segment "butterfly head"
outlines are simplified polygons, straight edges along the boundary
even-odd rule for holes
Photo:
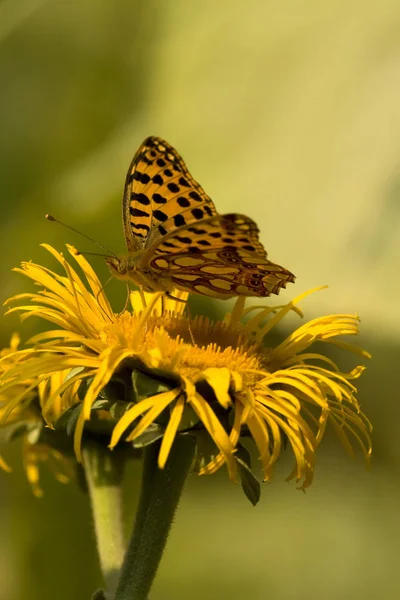
[[[135,269],[135,265],[133,261],[129,258],[120,258],[112,256],[106,258],[106,263],[112,275],[116,278],[122,280],[127,280],[132,279]]]

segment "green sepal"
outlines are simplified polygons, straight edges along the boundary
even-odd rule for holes
[[[81,407],[81,402],[75,404],[65,411],[57,420],[54,425],[55,431],[60,430],[65,430],[69,436],[73,433],[76,423],[80,413]]]
[[[144,399],[158,394],[169,390],[171,387],[164,382],[154,378],[154,377],[149,374],[140,371],[134,370],[132,373],[132,380],[133,388],[137,397],[136,402]]]
[[[100,396],[107,399],[112,403],[118,402],[125,403],[131,402],[136,400],[135,395],[135,391],[132,387],[132,384],[129,377],[126,378],[121,375],[114,375],[110,380],[100,392]]]
[[[193,409],[189,404],[185,404],[185,406],[179,426],[177,431],[182,431],[189,430],[196,426],[200,421],[200,419]]]
[[[111,405],[110,401],[107,399],[98,397],[91,406],[91,411],[102,410],[109,410]]]
[[[55,431],[62,430],[66,431],[69,436],[73,434],[80,413],[82,408],[82,403],[76,403],[64,412],[55,423],[54,427]],[[93,403],[91,407],[91,411],[104,410],[110,410],[110,404],[109,400],[102,398],[97,398]]]
[[[165,429],[156,423],[152,423],[141,435],[136,438],[134,442],[131,443],[134,448],[142,448],[151,444],[163,437]]]
[[[239,472],[242,488],[244,493],[253,506],[256,506],[259,501],[261,493],[261,488],[260,483],[251,469],[251,459],[249,453],[243,446],[239,445],[234,455],[239,467]]]
[[[129,410],[133,405],[133,403],[128,403],[120,401],[115,401],[117,402],[113,402],[109,407],[109,410],[110,414],[115,421],[119,421],[128,409]]]
[[[75,367],[71,369],[65,377],[64,380],[64,382],[66,382],[73,377],[81,373],[85,370],[85,367]]]

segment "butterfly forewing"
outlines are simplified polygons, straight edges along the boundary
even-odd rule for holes
[[[123,212],[124,228],[127,246],[130,252],[145,250],[160,242],[162,238],[176,229],[217,214],[212,201],[190,174],[183,160],[173,147],[163,140],[154,136],[146,139],[140,147],[133,159],[127,175],[124,193]]]

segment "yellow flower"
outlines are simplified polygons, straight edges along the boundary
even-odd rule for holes
[[[57,480],[63,483],[69,482],[73,475],[71,461],[55,447],[43,441],[44,427],[51,426],[75,399],[76,388],[70,388],[63,398],[57,395],[53,396],[54,391],[58,389],[68,374],[68,371],[52,374],[46,381],[39,382],[37,378],[19,379],[5,389],[0,386],[0,427],[10,440],[19,436],[23,436],[23,462],[26,473],[35,495],[39,497],[44,495],[39,483],[39,473],[38,464],[45,461],[54,474]],[[19,360],[23,363],[26,355],[21,351],[17,351],[20,341],[19,335],[13,334],[9,347],[0,350],[0,371],[2,378],[7,378],[10,371],[15,368]],[[0,458],[0,467],[9,472],[11,468]],[[51,395],[54,399],[49,406],[48,399]]]
[[[327,422],[331,422],[347,450],[353,453],[352,438],[358,443],[367,459],[371,453],[370,424],[361,411],[355,395],[357,390],[353,383],[365,368],[359,365],[349,373],[343,373],[331,359],[310,349],[316,341],[333,344],[367,358],[369,354],[336,338],[342,335],[357,335],[359,319],[353,315],[332,315],[315,319],[301,326],[276,347],[268,347],[268,333],[292,310],[302,315],[296,305],[310,292],[303,294],[284,306],[244,308],[245,300],[239,297],[232,311],[221,321],[213,322],[202,316],[191,318],[185,314],[186,293],[176,292],[176,300],[157,294],[131,293],[132,310],[115,315],[96,275],[86,260],[70,247],[69,251],[84,273],[85,283],[64,257],[49,246],[45,246],[61,264],[65,273],[60,275],[34,263],[23,263],[20,271],[43,288],[40,292],[18,296],[8,302],[30,299],[30,304],[19,305],[9,311],[20,311],[24,318],[34,315],[55,323],[56,328],[36,336],[31,341],[33,348],[15,352],[15,365],[2,377],[4,390],[30,378],[36,378],[42,386],[54,374],[70,370],[69,376],[48,395],[45,405],[47,423],[52,426],[51,409],[58,401],[57,415],[63,412],[62,402],[73,386],[81,386],[74,440],[75,453],[81,461],[81,443],[85,425],[99,408],[113,426],[110,447],[131,442],[138,447],[160,438],[159,467],[164,467],[177,433],[190,433],[198,438],[196,469],[199,474],[211,474],[225,464],[232,480],[236,480],[239,472],[250,467],[243,454],[242,439],[251,438],[255,442],[266,480],[271,479],[273,468],[286,442],[290,445],[296,464],[288,479],[295,478],[304,488],[311,484],[314,471],[315,451],[323,436]],[[10,414],[27,397],[23,395],[7,407]]]

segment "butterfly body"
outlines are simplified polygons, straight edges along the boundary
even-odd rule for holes
[[[171,292],[176,287],[168,277],[163,277],[145,266],[138,268],[138,252],[119,258],[112,257],[105,259],[111,273],[114,277],[123,281],[131,282],[142,288],[146,292],[153,293],[159,291]]]
[[[198,294],[220,298],[228,298],[240,295],[264,297],[277,292],[289,282],[294,281],[294,276],[284,268],[268,260],[266,252],[259,239],[259,231],[255,222],[245,215],[233,214],[219,215],[211,199],[190,174],[183,160],[173,147],[158,137],[149,137],[142,144],[133,158],[126,179],[123,202],[123,221],[128,255],[122,259],[108,258],[107,263],[114,277],[132,282],[150,292],[162,291],[171,292],[175,288]]]

